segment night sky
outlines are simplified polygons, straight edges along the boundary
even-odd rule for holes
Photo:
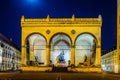
[[[27,18],[46,18],[46,17],[49,13],[50,17],[54,18],[58,17],[63,18],[71,18],[73,14],[77,17],[98,17],[99,14],[101,14],[103,19],[102,32],[102,50],[107,50],[111,48],[116,45],[116,37],[117,17],[117,0],[0,0],[0,32],[8,38],[12,38],[13,42],[20,48],[21,48],[21,33],[20,20],[22,15],[23,15]]]

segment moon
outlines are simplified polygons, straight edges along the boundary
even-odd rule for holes
[[[33,8],[40,7],[44,6],[43,5],[43,2],[45,1],[41,0],[24,0],[24,2],[25,6]]]
[[[26,0],[26,3],[29,4],[35,5],[41,2],[38,2],[41,0]]]

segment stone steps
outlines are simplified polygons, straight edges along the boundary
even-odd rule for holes
[[[52,72],[67,72],[67,70],[68,72],[67,67],[53,67],[52,70]]]

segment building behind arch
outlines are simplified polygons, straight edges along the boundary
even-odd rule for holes
[[[21,61],[21,54],[20,49],[18,49],[14,43],[10,40],[5,37],[5,36],[0,33],[0,71],[4,71],[15,70],[19,70],[20,69]]]

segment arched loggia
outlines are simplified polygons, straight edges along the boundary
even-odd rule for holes
[[[82,33],[84,34],[79,35],[76,40],[75,43],[75,65],[78,66],[82,65],[86,66],[90,66],[95,64],[95,60],[96,56],[95,58],[96,52],[96,40],[91,34],[87,33]]]
[[[29,64],[32,65],[36,65],[36,62],[38,66],[42,66],[46,65],[46,41],[44,37],[42,35],[35,33],[36,34],[32,34],[27,38],[26,43],[26,47],[27,45],[26,50],[26,54],[27,52],[26,57],[26,61],[29,62],[29,61],[35,63],[33,64]]]
[[[51,50],[51,60],[53,64],[57,66],[62,66],[59,64],[65,64],[63,65],[68,66],[68,62],[71,58],[71,54],[70,49],[71,41],[69,37],[67,35],[60,33],[61,34],[56,34],[56,35],[52,37],[50,45],[52,46],[50,46]]]

